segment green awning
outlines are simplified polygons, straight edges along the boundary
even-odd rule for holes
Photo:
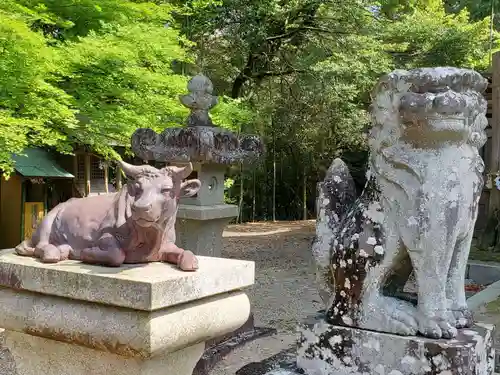
[[[59,166],[48,152],[42,149],[36,148],[31,149],[26,149],[20,154],[14,154],[13,159],[15,163],[14,167],[17,172],[23,176],[28,177],[37,177],[60,178],[74,178],[74,176]]]

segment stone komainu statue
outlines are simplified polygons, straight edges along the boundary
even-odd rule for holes
[[[323,182],[319,184],[317,233],[313,248],[322,298],[327,305],[327,321],[332,324],[350,326],[405,335],[419,334],[433,338],[451,338],[457,335],[456,329],[472,325],[472,314],[467,308],[464,286],[465,271],[482,188],[484,164],[477,150],[486,142],[486,102],[482,95],[487,86],[487,80],[474,71],[454,68],[426,68],[407,71],[395,71],[384,77],[375,88],[371,110],[373,126],[369,138],[370,153],[366,185],[361,195],[356,197],[353,181],[345,164],[339,159],[334,160]],[[403,288],[413,271],[418,286],[417,301],[406,298]]]

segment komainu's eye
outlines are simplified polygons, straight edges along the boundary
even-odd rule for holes
[[[162,188],[161,191],[162,194],[165,194],[170,192],[171,190],[171,188]]]

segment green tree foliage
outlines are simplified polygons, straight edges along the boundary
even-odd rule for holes
[[[234,195],[239,194],[241,182],[247,187],[245,201],[248,208],[257,197],[257,216],[270,218],[271,214],[273,183],[278,194],[277,209],[279,218],[299,218],[303,211],[304,200],[309,211],[314,211],[315,185],[335,156],[342,156],[350,163],[359,186],[363,184],[364,164],[366,153],[363,132],[369,125],[368,109],[371,89],[379,76],[395,68],[448,65],[486,69],[489,61],[489,18],[470,18],[467,8],[449,13],[442,0],[385,0],[377,2],[348,0],[300,0],[285,2],[277,0],[223,0],[206,5],[199,13],[192,2],[184,2],[186,11],[176,19],[182,24],[183,34],[194,42],[197,60],[222,92],[234,98],[242,98],[250,104],[258,116],[244,130],[257,132],[264,136],[268,151],[262,166],[256,171],[248,170],[229,192]],[[253,179],[266,182],[257,184],[253,192]]]
[[[61,152],[70,152],[78,145],[83,145],[105,157],[116,158],[114,145],[128,145],[131,133],[138,127],[150,127],[160,130],[166,127],[182,124],[188,112],[180,103],[178,96],[185,93],[188,76],[184,73],[194,73],[193,56],[189,49],[192,43],[180,35],[172,16],[174,9],[171,4],[122,0],[84,0],[75,2],[71,0],[6,0],[0,3],[0,45],[3,51],[0,66],[0,169],[7,173],[12,171],[11,154],[20,151],[27,146],[39,146],[52,147]],[[223,98],[213,117],[223,126],[238,129],[242,122],[247,121],[250,113],[240,101]]]
[[[49,147],[69,153],[78,145],[84,145],[106,157],[116,157],[112,144],[128,144],[131,133],[138,127],[152,127],[158,130],[182,123],[187,114],[177,97],[185,92],[188,77],[200,71],[211,77],[221,102],[213,111],[214,122],[237,132],[258,133],[264,137],[268,151],[260,167],[244,168],[228,191],[233,197],[244,191],[246,208],[254,202],[256,217],[271,217],[273,185],[278,194],[276,204],[277,218],[297,218],[305,211],[314,211],[315,185],[335,156],[342,156],[349,162],[359,186],[363,184],[366,149],[363,133],[369,125],[370,91],[378,77],[394,68],[451,65],[483,70],[488,68],[490,47],[497,48],[497,33],[490,34],[491,3],[486,1],[450,0],[186,0],[2,0],[0,4],[0,46],[2,53],[0,64],[0,170],[11,172],[10,155],[32,145]]]
[[[497,33],[493,33],[494,43],[490,46],[490,18],[488,17],[478,20],[470,17],[469,9],[465,8],[457,12],[447,13],[445,4],[440,0],[421,0],[413,3],[411,9],[408,5],[402,9],[397,7],[386,7],[394,1],[389,0],[381,8],[393,18],[393,22],[388,23],[381,35],[390,46],[389,51],[394,56],[394,63],[396,67],[405,67],[449,65],[473,68],[479,70],[487,70],[489,62],[489,47],[498,47],[497,38]]]
[[[57,146],[61,151],[68,150],[65,146],[66,134],[73,131],[76,127],[75,111],[72,105],[72,98],[51,82],[51,72],[57,69],[57,58],[53,50],[46,45],[44,37],[32,31],[27,23],[19,16],[2,12],[0,16],[0,45],[2,57],[0,61],[0,167],[7,172],[11,172],[11,153],[20,151],[29,144],[43,144],[49,146]]]
[[[496,18],[500,12],[500,0],[444,0],[447,11],[453,13],[457,13],[465,9],[469,10],[472,20],[481,20],[487,17],[491,16],[492,13],[495,14],[495,24],[497,28],[500,24],[500,20]]]

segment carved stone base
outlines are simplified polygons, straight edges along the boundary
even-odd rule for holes
[[[492,345],[494,325],[478,324],[472,328],[460,330],[456,340],[436,340],[412,336],[401,336],[346,327],[335,326],[322,322],[317,324],[312,328],[301,328],[297,354],[297,367],[303,370],[308,375],[342,375],[346,374],[371,375],[492,375],[494,370],[494,363],[495,353]]]

